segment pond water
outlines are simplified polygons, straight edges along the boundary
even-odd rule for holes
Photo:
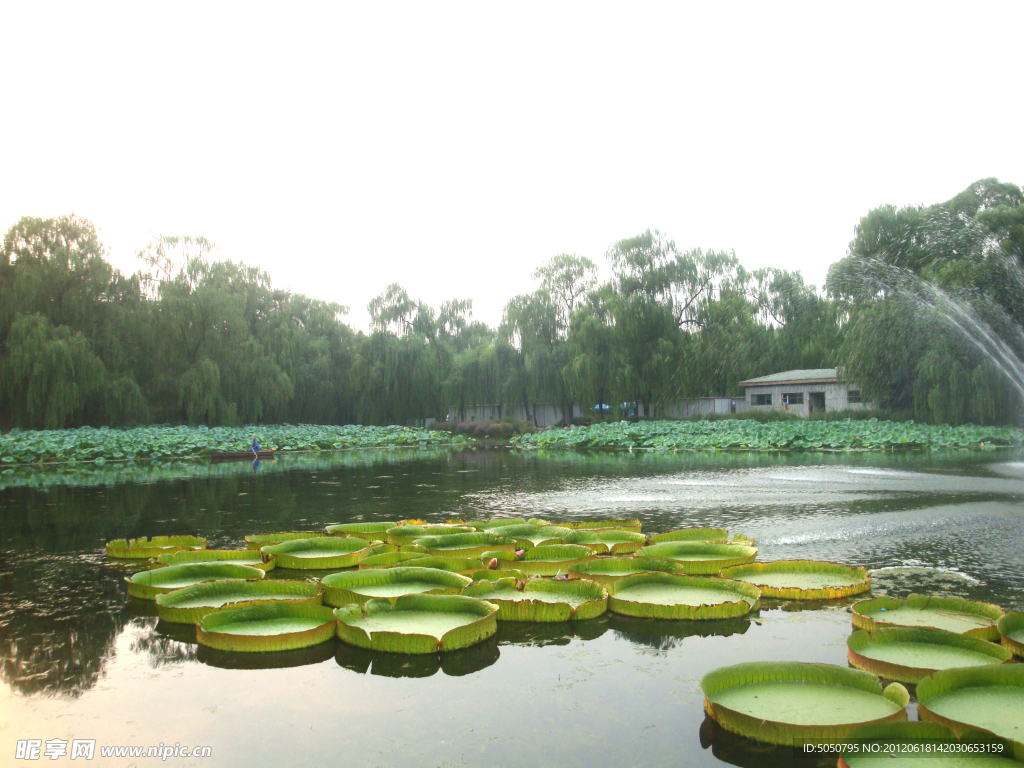
[[[471,451],[389,452],[282,458],[253,472],[247,465],[211,468],[186,465],[141,473],[129,469],[0,478],[0,765],[34,764],[13,759],[17,739],[96,739],[95,765],[145,765],[154,759],[101,758],[100,745],[210,745],[212,758],[168,759],[167,765],[522,766],[625,766],[786,765],[792,753],[726,735],[703,716],[700,677],[718,666],[753,660],[800,660],[845,664],[851,600],[827,604],[766,603],[757,615],[736,621],[666,622],[615,617],[565,625],[501,624],[494,640],[458,653],[420,658],[358,651],[337,641],[299,652],[248,655],[211,652],[194,645],[194,629],[157,623],[151,604],[127,600],[123,569],[105,562],[103,542],[124,536],[193,533],[209,538],[211,547],[241,548],[244,534],[321,527],[328,524],[418,517],[430,522],[500,515],[549,518],[638,517],[650,533],[692,526],[718,526],[756,538],[760,561],[789,558],[826,559],[875,569],[873,594],[919,591],[959,595],[1024,610],[1024,462],[1005,454],[774,456],[622,456]],[[269,578],[304,578],[310,573],[277,569]]]

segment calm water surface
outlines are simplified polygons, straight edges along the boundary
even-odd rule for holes
[[[568,625],[499,625],[498,638],[466,651],[426,658],[368,653],[334,642],[295,653],[246,655],[198,650],[192,628],[157,623],[150,603],[126,600],[125,570],[105,562],[101,546],[114,537],[198,532],[214,547],[240,548],[247,533],[316,528],[332,523],[419,517],[431,521],[504,515],[568,518],[639,517],[647,533],[691,526],[721,526],[756,538],[761,560],[795,558],[825,559],[876,568],[874,593],[938,592],[991,601],[1007,609],[1024,610],[1024,462],[1011,456],[666,457],[547,455],[478,451],[286,457],[253,473],[246,465],[211,468],[194,466],[0,477],[0,765],[37,764],[14,760],[16,739],[96,739],[98,745],[211,745],[213,758],[166,761],[168,765],[241,766],[635,766],[784,765],[790,754],[723,734],[703,715],[699,678],[718,666],[750,660],[800,660],[846,664],[846,639],[852,630],[847,602],[824,604],[767,603],[754,617],[729,622],[652,622],[614,617]],[[98,755],[89,765],[147,765],[157,760],[103,759]],[[305,578],[310,573],[278,570],[270,578]]]

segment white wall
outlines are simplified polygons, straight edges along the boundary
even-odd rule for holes
[[[855,410],[869,408],[871,404],[861,403],[848,403],[848,390],[859,390],[858,384],[848,382],[838,383],[750,386],[745,388],[746,394],[745,399],[749,410],[784,410],[783,393],[803,393],[803,405],[790,405],[788,410],[793,413],[805,416],[809,414],[810,402],[810,394],[814,392],[825,394],[825,412],[848,409]],[[772,406],[757,406],[753,404],[753,394],[772,394]]]

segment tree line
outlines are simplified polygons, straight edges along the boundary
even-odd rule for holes
[[[568,420],[576,403],[587,414],[598,404],[613,405],[612,417],[628,402],[642,417],[684,397],[740,395],[739,380],[782,370],[840,366],[873,402],[927,421],[1001,423],[1016,417],[1021,395],[995,363],[949,323],[950,306],[962,307],[1019,357],[1024,355],[1024,281],[1020,280],[1024,219],[1021,188],[990,179],[977,182],[951,201],[930,207],[875,209],[861,220],[847,256],[832,266],[824,291],[805,284],[799,272],[776,269],[745,270],[733,253],[681,248],[654,229],[614,243],[607,252],[612,278],[602,282],[596,263],[579,255],[557,254],[533,274],[535,290],[510,299],[497,328],[473,320],[471,299],[454,299],[433,308],[394,283],[369,303],[370,333],[350,328],[344,306],[277,289],[263,270],[216,259],[214,246],[202,237],[159,237],[138,253],[144,268],[128,277],[111,266],[93,224],[77,217],[23,218],[6,232],[0,258],[0,426],[30,428],[168,423],[227,425],[250,423],[405,423],[483,402],[531,414],[536,403],[556,403]]]

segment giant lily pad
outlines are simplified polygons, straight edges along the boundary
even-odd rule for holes
[[[683,529],[652,535],[650,538],[653,543],[684,541],[698,541],[723,542],[728,539],[728,530],[723,528],[705,528],[697,527]]]
[[[584,580],[560,581],[541,579],[518,581],[512,577],[493,581],[483,580],[475,582],[462,590],[463,595],[479,598],[499,606],[498,621],[558,622],[573,619],[585,620],[595,618],[607,611],[608,593],[604,587],[594,582]]]
[[[204,617],[197,627],[197,643],[220,650],[250,652],[281,651],[312,646],[329,640],[336,630],[334,616],[330,609],[319,605],[276,603],[226,609],[213,612]]]
[[[914,626],[938,629],[976,636],[988,640],[999,641],[999,632],[995,624],[1004,615],[1001,609],[992,604],[953,597],[928,596],[912,594],[905,599],[884,596],[856,603],[852,608],[852,620],[855,627],[871,632],[882,626]]]
[[[528,524],[527,520],[523,518],[494,518],[490,520],[473,520],[463,523],[479,531],[490,531],[494,529],[511,525],[519,525]]]
[[[915,684],[927,675],[942,669],[1000,664],[1010,660],[1013,656],[1009,649],[979,638],[935,629],[900,627],[883,627],[870,634],[863,630],[858,630],[847,640],[849,661],[854,666],[888,679]]]
[[[326,527],[326,532],[331,535],[346,535],[376,541],[387,541],[387,531],[395,527],[398,523],[392,522],[367,522],[330,525]]]
[[[608,607],[613,612],[629,616],[659,619],[679,619],[702,620],[733,618],[760,608],[760,591],[750,584],[725,579],[652,572],[627,576],[616,581],[609,589],[610,593]]]
[[[571,532],[563,538],[564,543],[584,545],[593,550],[595,554],[625,554],[635,552],[645,545],[647,538],[644,534],[617,529],[591,530],[582,529]]]
[[[997,628],[1000,634],[1002,644],[1018,657],[1024,658],[1024,612],[1007,612],[997,623]]]
[[[412,544],[418,539],[430,536],[439,536],[460,533],[473,533],[477,530],[470,526],[462,526],[450,524],[434,524],[430,525],[399,525],[386,530],[388,543],[400,546]]]
[[[984,742],[974,737],[961,743],[949,729],[937,723],[916,721],[912,722],[892,722],[856,729],[843,743],[848,746],[839,761],[837,768],[930,768],[1020,768],[1020,763],[1006,757],[995,756],[975,748]],[[981,735],[974,732],[968,736]]]
[[[521,558],[511,559],[514,555],[498,551],[486,552],[482,557],[482,562],[486,563],[492,558],[497,560],[498,570],[517,569],[529,575],[554,576],[560,571],[567,572],[571,566],[591,560],[596,555],[586,546],[560,544],[562,545],[546,545],[527,550]]]
[[[157,567],[170,565],[189,564],[205,564],[219,562],[230,562],[241,565],[247,565],[266,571],[274,570],[277,561],[273,556],[269,556],[265,562],[260,552],[252,549],[236,550],[214,550],[205,549],[192,551],[183,551],[156,556],[154,563]]]
[[[241,579],[224,579],[199,584],[157,595],[155,601],[160,619],[167,622],[197,624],[209,613],[227,607],[238,607],[283,601],[320,605],[322,601],[320,585],[312,582],[299,580],[269,580],[249,581]]]
[[[228,563],[214,563],[210,564],[194,564],[172,565],[138,573],[126,578],[129,596],[151,601],[159,594],[169,592],[199,583],[223,579],[239,579],[258,580],[264,577],[264,571],[253,567]]]
[[[678,573],[681,569],[680,564],[676,561],[665,558],[641,557],[611,557],[595,559],[570,566],[567,573],[570,579],[582,578],[594,581],[609,587],[622,578],[636,574],[657,572],[670,573]]]
[[[264,546],[261,551],[276,557],[278,566],[283,568],[304,569],[327,569],[342,568],[354,566],[365,557],[371,555],[371,542],[360,538],[325,537],[289,540],[279,544]]]
[[[471,583],[471,578],[453,572],[432,568],[399,566],[391,568],[343,572],[326,576],[320,580],[325,589],[324,603],[337,607],[353,603],[362,604],[371,599],[387,599],[393,602],[400,596],[410,594],[456,594]]]
[[[493,550],[514,552],[515,545],[512,539],[485,532],[470,533],[450,534],[442,536],[419,538],[416,543],[426,548],[431,555],[461,558],[469,558],[478,557],[487,551]]]
[[[329,535],[324,531],[294,531],[290,532],[284,532],[261,534],[246,535],[244,538],[247,548],[260,550],[265,546],[293,540],[326,537]]]
[[[833,743],[843,739],[856,729],[865,725],[906,720],[909,695],[900,683],[892,683],[884,691],[876,675],[859,670],[824,664],[769,662],[752,662],[716,669],[702,678],[701,686],[705,694],[705,712],[724,729],[758,741],[788,745],[816,742]]]
[[[757,555],[757,549],[745,545],[694,541],[680,541],[650,545],[637,550],[636,555],[642,557],[660,557],[672,559],[680,563],[681,572],[692,574],[717,575],[722,568],[753,562]]]
[[[358,563],[358,569],[364,569],[383,568],[398,565],[410,560],[419,559],[425,557],[425,552],[405,551],[396,551],[367,556]]]
[[[870,589],[871,579],[866,569],[827,562],[804,560],[790,560],[761,563],[753,563],[725,568],[719,572],[722,577],[744,581],[754,584],[761,590],[763,597],[786,599],[798,599],[815,600],[840,598],[862,593]]]
[[[107,542],[105,548],[107,557],[115,559],[143,559],[176,552],[200,550],[206,547],[208,543],[206,539],[193,536],[155,536],[151,538],[120,539]]]
[[[496,633],[498,606],[484,601],[460,595],[404,595],[392,603],[387,600],[371,600],[362,605],[349,605],[335,610],[338,637],[345,642],[358,647],[401,653],[431,653],[455,650],[473,645],[490,637]]]
[[[554,526],[539,526],[528,524],[502,526],[488,530],[491,533],[513,539],[517,547],[521,549],[530,549],[534,547],[562,543],[563,537],[571,533],[570,529]]]
[[[1024,758],[1024,664],[1006,664],[997,666],[971,667],[939,671],[923,679],[917,686],[918,709],[920,718],[925,721],[937,722],[950,728],[959,736],[971,729],[977,729],[1012,742],[1016,760]]]
[[[481,567],[481,561],[477,559],[456,557],[422,556],[386,567],[402,567],[406,566],[413,567],[433,568],[470,576]]]
[[[641,522],[637,519],[611,519],[607,520],[586,520],[555,523],[557,525],[569,528],[572,530],[589,530],[594,531],[598,530],[613,529],[637,532],[641,532]]]

